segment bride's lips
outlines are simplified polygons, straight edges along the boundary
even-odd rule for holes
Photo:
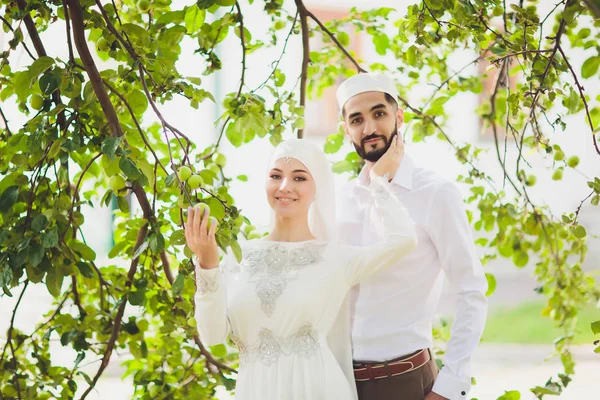
[[[297,201],[297,199],[288,198],[284,197],[276,197],[276,200],[282,203],[289,204],[290,204]]]

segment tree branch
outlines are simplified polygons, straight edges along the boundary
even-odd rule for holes
[[[304,111],[306,100],[306,90],[308,74],[308,65],[310,61],[309,29],[307,20],[308,12],[301,0],[295,0],[300,18],[302,37],[303,53],[300,88],[300,105]],[[297,138],[303,138],[304,129],[298,129]]]
[[[246,62],[246,52],[245,37],[243,17],[239,3],[239,1],[235,1],[235,6],[238,12],[240,28],[240,37],[242,49],[242,69],[239,88],[237,93],[237,97],[240,96],[245,82]]]
[[[107,346],[103,355],[101,364],[91,383],[79,400],[84,400],[94,388],[108,364],[118,337],[126,305],[127,305],[127,293],[125,293],[121,299],[121,303],[114,319],[111,336],[108,342]],[[127,277],[126,288],[126,292],[130,289],[135,275],[140,257],[132,259]],[[144,242],[146,238],[148,229],[148,225],[146,223],[139,231],[134,249],[134,254]],[[67,0],[70,1],[77,1],[75,0]]]
[[[154,150],[150,144],[133,111],[129,103],[124,97],[121,93],[120,93],[112,86],[105,80],[103,80],[104,85],[110,89],[112,93],[116,95],[121,100],[128,110],[141,137],[146,146],[152,153],[157,164],[161,166],[164,172],[168,175],[170,175],[166,168],[161,162]]]
[[[7,20],[1,15],[0,16],[0,20],[4,21],[3,22],[9,29],[14,35],[15,33],[15,31]],[[21,43],[23,46],[28,55],[29,55],[35,62],[36,58],[31,52],[23,40]]]
[[[285,40],[281,55],[280,56],[277,61],[276,60],[275,66],[269,75],[262,84],[252,91],[253,92],[254,92],[264,87],[269,80],[274,74],[276,70],[277,70],[281,60],[286,52],[286,49],[290,38],[293,32],[299,15],[299,11],[297,11],[293,20],[292,25]]]
[[[583,86],[580,84],[576,74],[568,60],[565,53],[560,45],[558,45],[558,49],[561,54],[571,73],[573,77],[581,98],[585,107],[586,114],[591,131],[592,136],[592,140],[597,153],[600,155],[600,149],[596,140],[595,133],[595,129],[590,113],[587,101],[583,92],[584,90]]]
[[[36,26],[28,12],[23,19],[30,37],[39,57],[47,56],[47,54],[38,32]],[[64,109],[57,114],[57,122],[61,132],[62,132],[66,129]],[[57,106],[62,103],[59,90],[57,90],[52,93],[52,99]],[[25,0],[17,0],[17,3],[20,10],[25,12],[27,8],[27,4]]]
[[[111,102],[107,93],[104,89],[102,79],[96,66],[92,56],[89,50],[85,36],[85,28],[82,9],[80,3],[75,0],[65,0],[68,4],[73,26],[75,45],[82,61],[84,68],[88,75],[90,82],[99,102],[101,107],[107,118],[107,122],[112,136],[117,137],[123,136],[123,132],[119,122],[117,114],[115,109]]]
[[[306,14],[308,16],[316,22],[319,26],[331,39],[336,45],[353,64],[359,73],[363,73],[368,72],[361,67],[358,63],[349,53],[345,48],[338,40],[332,32],[324,26],[324,25],[313,13],[306,9],[304,5],[301,0],[295,0],[297,4],[301,5],[302,8]]]
[[[9,138],[10,137],[12,136],[12,133],[9,127],[8,122],[4,113],[1,107],[0,108],[0,116],[2,117],[5,127],[6,130]]]
[[[69,12],[66,2],[66,0],[62,0],[63,7],[65,20],[66,30],[67,41],[69,52],[69,58],[71,63],[75,64],[72,41],[71,36],[71,32]]]

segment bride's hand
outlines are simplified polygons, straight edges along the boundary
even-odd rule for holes
[[[212,269],[218,267],[219,263],[219,254],[215,236],[217,225],[216,219],[211,218],[212,221],[209,228],[209,208],[193,207],[188,208],[188,216],[187,221],[184,225],[186,241],[187,245],[197,258],[202,269]]]
[[[404,144],[398,133],[393,139],[392,143],[384,155],[376,162],[372,166],[370,170],[370,177],[380,177],[386,175],[391,179],[394,177],[400,165],[404,152]]]

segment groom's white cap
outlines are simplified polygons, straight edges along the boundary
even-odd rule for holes
[[[395,83],[391,77],[382,73],[359,73],[344,81],[337,90],[337,99],[340,110],[340,113],[347,101],[357,95],[366,92],[381,92],[389,94],[391,96],[397,101],[399,94]]]

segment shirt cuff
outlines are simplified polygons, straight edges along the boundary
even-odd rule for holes
[[[444,397],[450,400],[466,400],[471,387],[470,379],[467,380],[461,379],[450,373],[446,367],[443,367],[440,371],[434,384],[432,391],[443,397]]]
[[[196,275],[196,282],[197,290],[200,295],[204,295],[210,292],[216,292],[219,287],[219,280],[220,268],[206,269],[201,268],[196,258],[194,258],[195,271]]]

